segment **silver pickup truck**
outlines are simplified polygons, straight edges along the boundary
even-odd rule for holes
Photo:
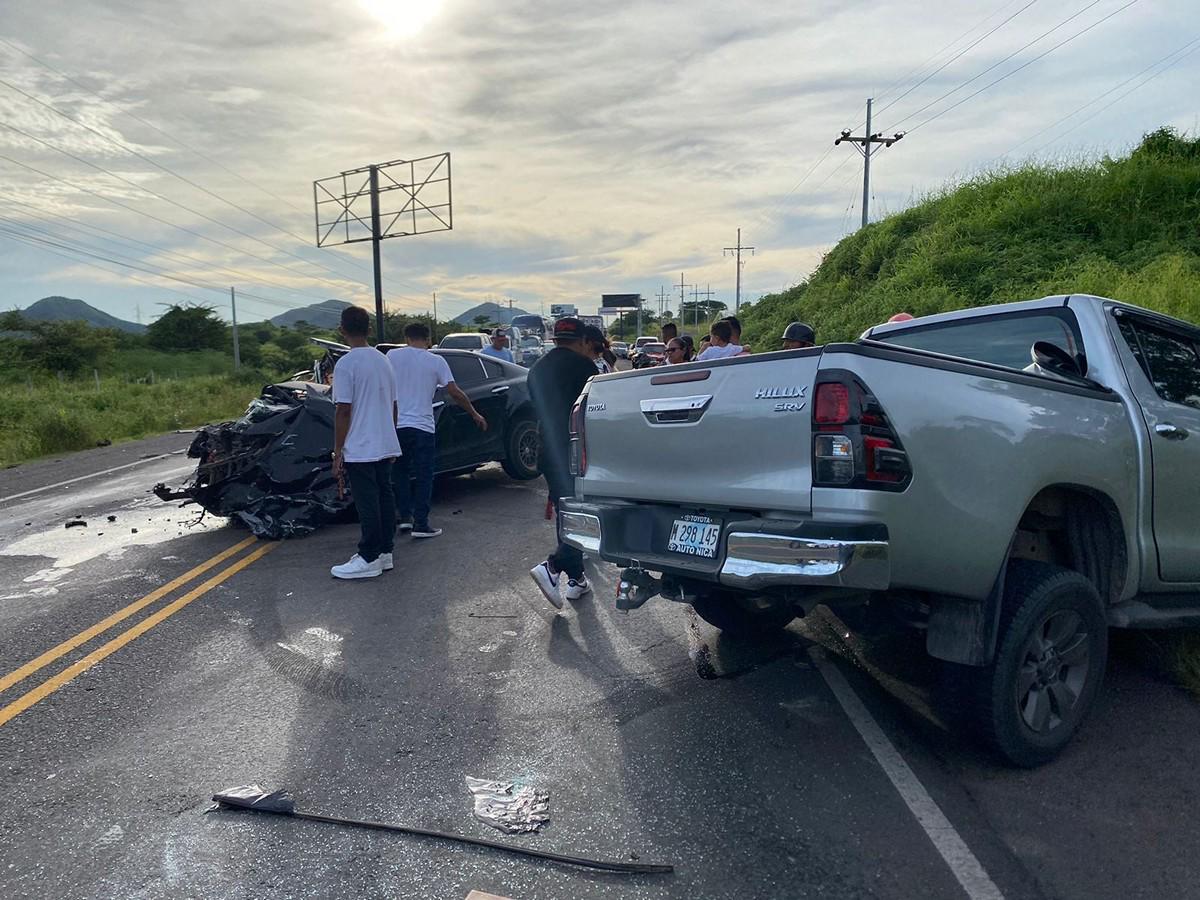
[[[1094,702],[1106,663],[1109,627],[1158,628],[1200,624],[1200,327],[1100,297],[1071,295],[955,312],[872,328],[858,342],[605,375],[590,382],[571,417],[575,497],[561,502],[559,526],[566,542],[623,568],[617,606],[632,610],[654,596],[691,604],[700,616],[723,630],[746,632],[781,627],[818,604],[847,611],[881,607],[925,630],[928,654],[961,666],[970,686],[969,714],[988,743],[1017,765],[1040,765],[1062,750]]]

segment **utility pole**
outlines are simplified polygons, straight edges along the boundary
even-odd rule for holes
[[[708,284],[705,291],[699,291],[698,285],[693,288],[693,301],[695,305],[695,310],[694,324],[698,326],[700,316],[699,297],[703,295],[706,299],[706,303],[716,293],[711,290],[711,284]]]
[[[685,292],[684,273],[681,271],[681,276],[679,284],[678,283],[680,302],[680,315],[682,318],[682,309],[685,302]]]
[[[508,297],[509,321],[507,324],[511,327],[512,323],[513,313],[513,301],[511,297]]]
[[[436,332],[437,326],[437,293],[432,291],[433,307],[433,317],[431,333],[432,333],[432,342],[435,346],[438,340]]]
[[[664,286],[660,285],[659,291],[657,295],[659,303],[659,314],[661,316],[665,309],[666,291]]]
[[[371,230],[372,234],[373,266],[376,315],[376,343],[385,342],[384,307],[381,280],[381,239],[378,168],[376,165],[369,165]]]
[[[236,299],[235,288],[231,285],[230,289],[232,324],[233,349],[234,367],[235,371],[240,368],[240,355],[238,327],[236,313]]]
[[[883,144],[886,148],[903,138],[905,132],[897,132],[891,137],[885,137],[880,133],[872,133],[872,98],[867,98],[865,132],[863,136],[852,136],[850,130],[843,130],[839,138],[835,140],[835,145],[845,142],[853,144],[864,160],[862,215],[862,227],[867,226],[869,219],[870,179],[870,164],[873,144]]]
[[[741,243],[741,230],[739,226],[737,230],[737,239],[735,247],[727,247],[723,248],[723,255],[734,254],[736,260],[735,315],[736,315],[740,306],[740,292],[741,272],[743,264],[741,258],[741,252],[744,250],[749,250],[752,256],[756,248],[752,246],[743,246]]]

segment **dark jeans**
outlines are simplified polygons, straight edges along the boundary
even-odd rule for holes
[[[432,496],[436,450],[436,435],[416,428],[401,428],[397,431],[402,453],[396,464],[393,478],[396,513],[401,521],[411,518],[416,529],[428,528]]]
[[[358,545],[358,553],[366,562],[374,562],[381,553],[393,553],[396,523],[392,478],[393,460],[386,459],[378,462],[358,463],[345,463],[345,469],[361,527],[361,539]]]
[[[555,508],[556,527],[559,532],[559,542],[557,548],[547,559],[552,569],[566,573],[570,579],[580,580],[584,575],[584,565],[582,551],[563,542],[561,538],[561,526],[558,521],[557,510],[557,502]]]

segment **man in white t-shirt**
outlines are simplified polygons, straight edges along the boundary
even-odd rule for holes
[[[738,355],[743,352],[743,348],[739,345],[732,343],[732,328],[729,322],[723,321],[714,322],[710,330],[711,344],[697,356],[697,361],[726,358]]]
[[[468,397],[455,383],[447,360],[429,351],[430,333],[427,325],[416,321],[404,327],[406,345],[389,351],[386,358],[393,374],[398,403],[397,434],[402,454],[392,473],[396,514],[401,532],[411,532],[413,538],[431,538],[442,534],[441,529],[432,527],[429,521],[436,454],[436,429],[432,405],[435,392],[444,386],[449,397],[469,414],[481,430],[487,431],[487,420],[476,410]]]
[[[360,307],[348,307],[342,311],[340,331],[352,349],[337,361],[333,377],[332,395],[336,405],[333,462],[334,475],[348,479],[361,527],[361,536],[357,553],[344,564],[331,568],[331,574],[337,578],[348,579],[371,578],[393,568],[395,513],[391,469],[401,450],[396,435],[396,390],[391,368],[384,356],[367,343],[370,321],[368,313]]]

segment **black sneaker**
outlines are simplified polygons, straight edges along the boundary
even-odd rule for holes
[[[413,531],[413,523],[409,520],[405,519],[398,522],[398,531],[402,533],[407,533]]]
[[[423,526],[415,526],[411,527],[411,534],[414,539],[425,538],[431,538],[436,537],[442,534],[442,529],[438,528],[434,528],[428,525]]]

